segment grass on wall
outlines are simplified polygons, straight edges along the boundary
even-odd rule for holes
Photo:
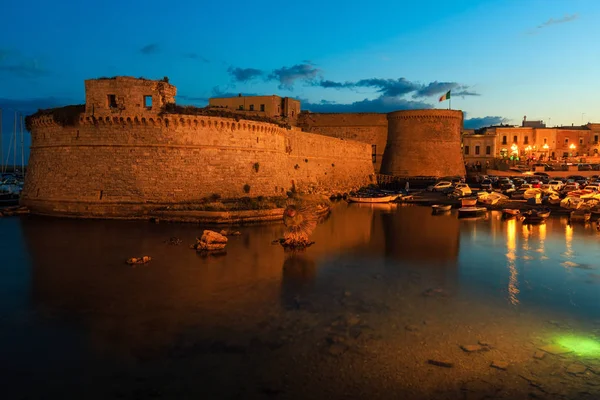
[[[52,116],[55,122],[62,126],[74,126],[79,120],[80,114],[85,112],[85,104],[78,105],[72,105],[50,109],[40,109],[35,113],[26,117],[25,120],[26,129],[31,132],[32,120],[39,117],[48,116]]]

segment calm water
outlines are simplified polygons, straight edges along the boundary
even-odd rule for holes
[[[112,221],[82,221],[29,217],[0,219],[0,382],[12,398],[233,398],[385,398],[394,396],[460,398],[467,393],[494,393],[498,398],[531,395],[576,398],[600,396],[600,331],[600,236],[595,223],[569,226],[566,219],[550,218],[545,225],[527,226],[516,220],[504,220],[495,212],[480,220],[458,219],[455,214],[433,216],[427,206],[364,206],[340,203],[313,234],[315,245],[301,253],[287,253],[271,241],[282,236],[283,225],[241,227],[242,236],[230,237],[226,255],[202,257],[189,248],[203,229],[194,225]],[[565,343],[562,339],[591,341],[590,347],[561,357],[550,354],[540,360],[532,356],[540,346]],[[127,258],[150,254],[151,263],[133,268],[124,263]],[[465,354],[460,345],[490,343],[489,351]],[[426,363],[430,358],[453,362],[453,368],[442,368]],[[509,363],[506,371],[488,367],[495,360]],[[585,372],[575,373],[567,369],[576,364],[585,366]],[[171,236],[183,239],[181,246],[166,243]]]

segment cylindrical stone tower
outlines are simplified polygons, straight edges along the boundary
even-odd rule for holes
[[[457,175],[463,177],[466,173],[463,160],[461,146],[461,130],[463,119],[463,113],[459,110],[441,110],[410,110],[393,112],[388,114],[388,139],[382,162],[381,170],[382,174],[404,177],[410,177],[425,176],[429,177],[452,176]]]

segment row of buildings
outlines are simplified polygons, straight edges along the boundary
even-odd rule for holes
[[[504,125],[487,127],[476,130],[464,130],[462,136],[462,149],[465,162],[469,164],[481,163],[483,165],[499,160],[536,161],[542,162],[555,161],[588,162],[599,157],[600,147],[600,124],[589,123],[581,126],[546,127],[542,121],[527,121],[525,117],[521,126],[512,126]]]

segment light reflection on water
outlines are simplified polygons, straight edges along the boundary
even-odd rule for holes
[[[503,220],[496,211],[481,219],[459,220],[454,213],[434,216],[428,207],[388,205],[369,206],[338,203],[330,217],[317,227],[312,239],[317,243],[304,252],[288,253],[271,241],[282,236],[282,224],[239,228],[243,235],[230,238],[224,257],[201,257],[188,247],[203,230],[195,225],[149,224],[142,222],[61,220],[41,218],[6,218],[0,220],[0,249],[4,259],[0,268],[0,343],[9,362],[18,371],[55,378],[57,364],[77,375],[82,367],[118,361],[128,363],[147,357],[165,357],[160,350],[177,344],[182,335],[191,335],[197,340],[235,340],[256,335],[256,329],[306,309],[311,315],[302,323],[313,328],[346,311],[375,313],[374,319],[384,331],[396,318],[427,312],[442,324],[456,324],[466,312],[483,322],[518,311],[558,320],[566,316],[583,322],[600,318],[600,265],[597,261],[600,237],[593,224],[568,225],[566,218],[551,218],[543,225],[523,225],[519,220]],[[441,306],[423,298],[422,292],[435,287],[450,295]],[[128,257],[150,255],[154,258],[150,264],[132,268],[123,263]],[[291,334],[306,328],[284,324],[279,330]],[[179,247],[164,242],[175,235],[184,241]],[[41,353],[44,361],[32,366]],[[353,303],[355,295],[362,299]]]

